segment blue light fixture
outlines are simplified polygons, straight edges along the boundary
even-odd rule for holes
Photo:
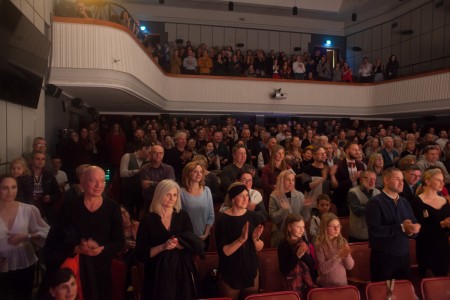
[[[140,26],[140,30],[142,31],[146,31],[146,26]]]
[[[330,40],[326,40],[326,46],[331,46],[331,41]]]

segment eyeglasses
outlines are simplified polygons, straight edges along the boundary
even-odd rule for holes
[[[37,143],[39,144],[34,144],[35,146],[42,147],[46,146],[46,144],[44,143]]]

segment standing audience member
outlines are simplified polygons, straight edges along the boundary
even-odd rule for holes
[[[383,156],[379,153],[375,153],[370,156],[367,167],[367,170],[370,170],[376,173],[376,181],[375,186],[376,188],[381,190],[383,187],[383,183],[382,176],[384,168],[384,161]]]
[[[96,166],[90,166],[82,173],[81,182],[84,192],[83,196],[75,201],[68,201],[64,202],[55,225],[51,227],[44,250],[48,272],[52,272],[60,267],[67,258],[79,255],[79,263],[85,271],[80,274],[81,283],[84,299],[103,299],[108,300],[112,298],[111,281],[111,261],[124,245],[124,237],[122,221],[119,205],[103,195],[106,183],[104,170]]]
[[[31,172],[27,165],[27,163],[23,157],[19,157],[11,161],[10,166],[10,171],[14,178],[16,178],[17,182],[18,189],[17,193],[16,200],[23,203],[32,204],[33,200],[34,182],[32,177]]]
[[[330,81],[331,79],[331,71],[329,63],[328,63],[326,55],[322,55],[321,54],[320,59],[316,67],[317,79],[317,80],[326,81]]]
[[[247,152],[245,147],[241,145],[237,145],[233,147],[232,153],[233,157],[233,162],[224,167],[220,175],[221,186],[222,192],[226,193],[226,192],[231,184],[236,181],[236,178],[239,172],[242,171],[253,172],[254,182],[255,184],[255,177],[258,178],[256,174],[252,165],[245,163],[247,159]]]
[[[182,61],[179,54],[179,50],[174,48],[172,57],[170,59],[170,68],[169,73],[174,74],[181,74],[181,71]]]
[[[175,147],[168,149],[165,153],[163,160],[165,163],[172,166],[174,170],[177,182],[181,182],[181,177],[182,171],[184,167],[192,158],[193,153],[187,149],[186,145],[187,143],[187,133],[183,131],[177,131],[175,135],[175,139],[176,143]]]
[[[293,62],[293,69],[294,79],[299,80],[304,80],[305,78],[305,73],[306,71],[304,63],[301,55],[297,55],[296,59],[297,60]]]
[[[111,164],[113,169],[115,170],[119,169],[121,157],[123,156],[126,144],[126,138],[124,133],[121,127],[118,123],[114,123],[109,134],[105,137],[105,146],[107,154],[109,159],[109,163]]]
[[[328,194],[321,194],[317,196],[317,207],[312,209],[311,214],[311,220],[309,228],[310,231],[309,231],[312,242],[315,243],[320,232],[321,218],[323,215],[332,212],[332,205],[331,200]]]
[[[45,168],[46,170],[51,172],[52,170],[52,163],[50,155],[47,152],[47,144],[46,140],[42,137],[37,137],[33,139],[32,150],[31,152],[26,152],[22,154],[23,157],[29,165],[32,158],[32,155],[34,151],[39,151],[45,154]]]
[[[276,146],[272,152],[269,162],[263,169],[262,172],[261,180],[265,194],[269,196],[274,189],[276,184],[278,175],[283,171],[292,168],[286,163],[285,156],[285,149],[281,146]]]
[[[150,213],[143,218],[140,224],[137,235],[136,252],[137,258],[145,264],[144,269],[145,274],[144,278],[143,299],[149,300],[154,299],[188,299],[197,298],[195,284],[192,277],[195,273],[195,269],[191,255],[195,253],[203,253],[204,244],[193,232],[192,224],[188,214],[181,207],[180,188],[175,181],[168,179],[162,181],[157,185],[150,208]]]
[[[199,70],[199,74],[202,75],[209,75],[211,74],[211,70],[213,66],[213,64],[212,60],[209,56],[209,54],[207,50],[204,50],[203,52],[203,56],[198,58],[197,62],[198,64]]]
[[[194,52],[189,48],[187,52],[188,54],[183,60],[183,65],[184,73],[186,74],[195,75],[197,71],[197,60],[194,55]]]
[[[231,207],[223,213],[217,222],[216,233],[216,246],[218,250],[219,257],[218,278],[218,288],[219,296],[224,297],[228,297],[234,300],[243,299],[248,295],[258,293],[259,287],[259,282],[258,259],[256,252],[262,250],[264,243],[260,238],[263,228],[259,215],[246,209],[249,201],[248,190],[244,184],[237,184],[230,187],[227,195],[231,202]]]
[[[284,230],[284,237],[280,242],[278,246],[278,261],[280,270],[284,277],[284,285],[287,290],[295,291],[300,297],[300,299],[305,299],[309,289],[311,289],[314,285],[313,277],[311,273],[314,272],[315,264],[314,258],[312,257],[309,243],[306,238],[305,231],[305,223],[303,219],[300,215],[290,214],[286,219]]]
[[[372,76],[373,72],[372,68],[373,68],[372,64],[370,63],[368,57],[364,57],[363,60],[362,64],[360,66],[358,73],[360,77],[360,82],[367,83],[371,82],[372,80]]]
[[[403,190],[398,194],[402,197],[408,200],[408,201],[411,205],[413,201],[416,196],[416,192],[418,187],[418,184],[421,179],[421,173],[422,173],[420,169],[417,165],[413,164],[412,165],[405,166],[407,167],[403,170],[404,179]]]
[[[18,187],[16,179],[11,175],[4,175],[0,177],[0,287],[1,295],[7,299],[18,300],[31,299],[35,273],[37,258],[32,244],[36,242],[42,248],[50,228],[41,217],[38,209],[34,206],[16,201],[17,191]]]
[[[51,274],[49,281],[49,295],[47,299],[64,300],[73,300],[77,299],[77,289],[78,287],[76,278],[74,273],[71,269],[67,268],[63,268],[55,271]]]
[[[374,66],[373,67],[373,71],[374,77],[373,82],[379,82],[384,80],[384,66],[382,63],[380,58],[377,58]]]
[[[342,75],[342,81],[345,82],[351,82],[353,81],[353,77],[352,70],[349,66],[347,62],[344,62],[344,66],[343,64],[341,71]]]
[[[421,231],[417,238],[416,247],[416,251],[419,268],[419,273],[422,278],[427,275],[438,276],[447,276],[450,257],[450,248],[448,239],[448,235],[450,227],[450,205],[444,197],[438,195],[442,190],[444,186],[444,180],[442,172],[439,168],[433,168],[425,171],[422,178],[423,192],[414,198],[412,202],[412,207],[417,220],[421,225]]]
[[[190,162],[183,168],[182,179],[183,187],[181,190],[181,203],[183,208],[188,214],[191,220],[194,234],[196,235],[205,242],[205,249],[207,249],[209,245],[209,240],[211,229],[215,219],[212,195],[210,189],[204,185],[205,181],[205,168],[198,162]]]
[[[59,187],[62,194],[66,192],[65,191],[69,189],[68,179],[66,174],[65,172],[61,170],[62,164],[62,159],[58,157],[53,157],[52,160],[54,175]]]
[[[369,238],[369,246],[371,249],[370,264],[372,281],[381,281],[395,279],[408,279],[410,271],[409,237],[419,232],[421,225],[417,223],[409,202],[404,198],[400,197],[399,193],[403,191],[403,173],[398,169],[394,168],[390,168],[384,171],[383,178],[384,187],[382,193],[376,196],[366,204],[366,220],[368,228]]]
[[[368,170],[362,172],[360,178],[360,185],[349,190],[347,201],[350,210],[349,242],[363,242],[368,241],[368,231],[365,217],[366,213],[366,205],[376,195],[380,194],[379,190],[375,188],[376,178],[374,171]]]
[[[395,151],[393,138],[389,136],[387,136],[383,138],[384,149],[381,149],[380,154],[382,155],[384,163],[383,167],[385,169],[396,166],[399,159],[399,154],[396,149]]]
[[[347,280],[346,271],[352,269],[354,265],[354,261],[351,255],[348,243],[341,234],[341,225],[338,218],[333,213],[329,213],[322,216],[320,231],[319,235],[315,244],[316,256],[319,276],[317,282],[322,287],[347,285]]]
[[[389,80],[397,78],[399,66],[399,62],[397,59],[396,55],[391,55],[389,59],[389,61],[386,67],[386,79]]]
[[[269,216],[273,223],[271,238],[271,247],[276,248],[283,237],[283,229],[286,218],[290,213],[301,214],[305,220],[309,220],[309,212],[306,206],[310,206],[312,204],[305,202],[303,194],[295,189],[295,173],[291,170],[286,170],[281,172],[277,179],[276,189],[274,190],[270,196],[269,205]]]
[[[445,166],[440,160],[439,162],[439,155],[440,151],[436,145],[428,145],[430,146],[426,146],[423,150],[423,157],[417,162],[417,166],[421,169],[422,173],[428,168],[432,166],[434,167],[435,166],[441,168],[442,171],[444,176],[444,180],[446,184],[450,182],[450,175],[449,175]]]

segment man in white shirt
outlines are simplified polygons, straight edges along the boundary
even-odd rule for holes
[[[306,71],[305,66],[303,62],[301,54],[296,57],[296,61],[293,63],[293,67],[294,79],[299,80],[303,80],[305,79],[305,75],[304,77]]]

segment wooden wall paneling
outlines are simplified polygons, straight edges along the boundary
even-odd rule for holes
[[[401,29],[402,27],[400,18],[396,18],[398,19],[394,19],[391,23],[392,23],[391,28],[391,44],[393,45],[401,42]],[[392,25],[394,25],[397,24],[393,29]]]
[[[280,32],[274,31],[269,31],[269,47],[262,50],[268,51],[271,50],[275,50],[275,52],[279,52],[280,50]]]
[[[435,30],[444,26],[445,24],[445,16],[446,12],[445,8],[445,4],[438,7],[437,8],[435,4],[440,1],[434,1],[433,5],[433,9],[432,22],[433,30]],[[448,0],[446,1],[443,2],[449,2]]]
[[[401,32],[405,31],[406,30],[411,30],[411,14],[409,13],[405,15],[404,15],[400,18]],[[411,37],[411,35],[400,34],[400,38],[402,42],[405,41],[409,40]]]
[[[432,33],[430,32],[426,33],[421,35],[421,61],[427,61],[431,59],[432,38]]]
[[[269,31],[265,30],[258,30],[258,39],[257,43],[258,43],[256,48],[259,49],[264,49],[262,50],[267,51],[272,50],[268,48],[270,48],[269,39]]]
[[[412,31],[413,29],[413,35],[412,33],[411,37],[415,37],[420,36],[421,32],[422,32],[421,25],[422,12],[421,8],[417,8],[419,9],[416,9],[410,13],[411,17],[411,25],[410,27]]]
[[[445,28],[443,27],[440,28],[432,31],[432,44],[431,51],[432,49],[431,58],[434,59],[445,56],[444,55],[444,48]],[[448,52],[447,55],[449,54]]]
[[[415,37],[410,40],[410,48],[411,46],[410,53],[410,62],[411,64],[415,64],[420,62],[420,49],[421,51],[420,42],[420,36],[416,37]]]
[[[177,24],[173,23],[165,23],[165,32],[167,33],[168,37],[168,41],[175,41],[177,38]]]
[[[224,39],[223,46],[232,46],[234,50],[235,47],[236,41],[236,29],[234,28],[230,28],[226,27],[224,31]]]
[[[207,44],[208,48],[212,46],[213,36],[213,28],[210,26],[206,26],[202,25],[200,31],[201,40],[202,42]]]
[[[195,47],[199,46],[203,41],[201,39],[201,26],[199,25],[189,25],[189,31],[188,38],[191,42],[191,44]]]
[[[218,27],[214,26],[213,29],[212,46],[217,47],[222,47],[224,43],[224,27]]]

